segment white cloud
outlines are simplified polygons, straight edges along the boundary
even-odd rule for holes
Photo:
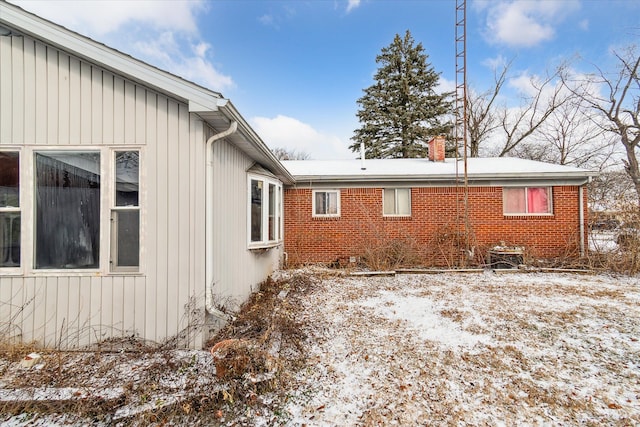
[[[504,56],[500,54],[494,58],[486,58],[486,59],[482,61],[482,65],[486,66],[487,67],[491,70],[500,70],[504,68],[507,64],[508,62]]]
[[[137,21],[158,29],[169,29],[191,33],[197,32],[196,13],[206,8],[203,0],[179,1],[169,1],[141,0],[132,1],[124,0],[98,1],[59,0],[55,1],[39,0],[14,0],[13,3],[40,16],[79,32],[96,36],[101,36],[116,31],[126,24]]]
[[[258,18],[259,22],[266,26],[275,27],[273,28],[278,28],[278,25],[276,24],[274,16],[269,14],[265,14]]]
[[[259,117],[255,117],[251,119],[252,126],[270,148],[275,148],[279,147],[309,154],[311,159],[320,160],[343,159],[355,158],[355,156],[348,148],[349,142],[345,142],[335,135],[328,135],[317,131],[313,127],[294,118],[282,115],[279,115],[273,118]]]
[[[348,3],[346,11],[348,13],[359,6],[361,1],[359,0],[348,0]]]
[[[490,41],[515,47],[530,47],[555,38],[555,26],[562,22],[568,14],[579,7],[579,0],[551,1],[537,1],[519,0],[484,2],[475,7],[480,11],[487,12],[487,21],[486,36]]]
[[[512,78],[508,79],[508,86],[516,90],[520,94],[527,96],[534,96],[538,91],[535,87],[535,83],[541,80],[536,76],[532,76],[525,72],[522,72],[519,76]]]
[[[212,46],[204,42],[198,42],[190,45],[190,56],[183,46],[190,43],[177,41],[173,33],[166,32],[159,35],[156,39],[136,42],[133,47],[148,60],[162,69],[167,70],[188,80],[197,82],[207,87],[220,92],[235,86],[232,78],[219,72],[207,58],[207,53]]]
[[[435,93],[441,94],[447,92],[455,92],[456,90],[456,84],[454,80],[449,80],[442,77],[440,77],[438,83],[438,84],[435,89]]]
[[[199,38],[197,15],[208,7],[203,0],[173,1],[138,0],[134,1],[94,1],[60,0],[52,1],[30,0],[15,0],[15,4],[46,19],[93,38],[100,42],[189,80],[196,82],[213,90],[221,92],[234,86],[232,78],[221,73],[210,59],[211,46]]]
[[[589,30],[590,23],[588,19],[584,19],[579,22],[579,28],[585,31]]]

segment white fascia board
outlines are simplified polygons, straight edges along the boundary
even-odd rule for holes
[[[462,185],[463,176],[447,175],[407,175],[403,176],[397,175],[341,176],[311,176],[295,175],[294,177],[298,185],[302,185],[306,183],[325,184],[340,184],[352,187],[362,184],[369,186],[384,183],[410,183],[420,185],[444,184],[449,185]],[[562,174],[535,174],[493,174],[484,176],[478,175],[469,175],[468,180],[472,185],[507,186],[517,186],[534,182],[549,185],[582,185],[588,183],[591,174],[578,173]]]
[[[210,106],[203,105],[195,101],[190,99],[188,103],[189,112],[194,113],[202,113],[206,112],[219,111],[219,109],[226,106],[229,100],[224,98],[220,98],[215,101],[215,106],[208,105]]]
[[[96,64],[110,71],[127,77],[140,83],[157,89],[183,99],[188,102],[192,101],[209,111],[215,111],[217,107],[217,102],[221,95],[176,76],[152,66],[72,31],[25,11],[18,7],[5,2],[0,2],[0,24],[34,38],[45,42],[72,54]]]

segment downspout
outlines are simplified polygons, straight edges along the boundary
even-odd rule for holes
[[[211,136],[206,142],[206,171],[205,194],[205,215],[206,217],[205,228],[205,302],[207,312],[222,319],[229,319],[228,315],[217,308],[216,309],[213,291],[214,284],[213,279],[213,271],[214,267],[213,262],[214,242],[213,229],[214,207],[212,194],[214,182],[213,147],[214,142],[233,134],[237,129],[237,122],[232,120],[228,129],[224,131]]]
[[[585,236],[584,231],[585,233],[584,222],[584,194],[583,185],[579,185],[579,201],[580,207],[579,205],[580,237],[580,253],[581,257],[585,257]]]

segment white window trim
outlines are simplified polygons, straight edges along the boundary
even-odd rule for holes
[[[0,276],[16,276],[42,277],[63,275],[73,277],[93,276],[97,274],[101,276],[116,276],[120,275],[141,276],[145,274],[145,249],[144,232],[147,215],[146,208],[146,181],[144,171],[145,151],[143,146],[137,145],[120,145],[106,146],[86,145],[50,146],[29,145],[20,147],[8,146],[3,146],[2,151],[18,151],[20,155],[20,199],[21,221],[21,264],[19,268],[0,268]],[[35,153],[53,151],[80,151],[85,152],[94,151],[100,153],[100,173],[101,185],[100,208],[100,258],[98,267],[89,269],[35,269],[35,260]],[[114,151],[138,151],[140,155],[139,186],[140,232],[139,250],[140,262],[139,268],[135,271],[111,271],[110,267],[111,247],[111,229],[110,225],[112,196],[115,192],[115,166],[112,158]]]
[[[282,183],[278,180],[261,175],[255,174],[247,174],[247,245],[250,250],[259,249],[267,249],[281,245],[283,241],[283,194]],[[261,230],[263,238],[259,241],[252,241],[251,234],[252,216],[251,187],[253,179],[254,180],[263,182],[262,191],[262,209],[261,216],[262,226]],[[276,222],[274,230],[275,239],[269,240],[269,185],[275,185],[275,189],[274,194],[276,198],[274,217],[275,221],[280,217],[280,228]]]
[[[104,186],[110,185],[105,181],[108,171],[109,164],[104,161],[104,156],[109,154],[105,147],[91,146],[45,146],[33,146],[28,150],[29,160],[30,187],[29,191],[30,209],[29,225],[31,230],[29,250],[29,259],[28,272],[35,276],[48,276],[59,275],[80,276],[93,275],[103,273],[108,273],[108,255],[110,248],[110,239],[104,237],[108,235],[109,219],[109,210],[104,208],[108,205],[108,193],[109,189]],[[82,269],[48,269],[35,267],[36,257],[36,226],[35,222],[36,208],[35,154],[47,152],[96,152],[100,154],[100,201],[99,254],[98,267]]]
[[[20,148],[2,147],[1,152],[18,152],[19,172],[19,176],[18,207],[0,207],[0,212],[18,212],[20,215],[20,265],[13,267],[0,267],[0,276],[9,276],[20,275],[24,272],[25,258],[25,242],[27,241],[25,237],[25,223],[24,206],[25,198],[24,194],[25,190],[24,180],[25,176],[24,167],[24,157],[23,152]]]
[[[108,262],[109,274],[122,274],[139,273],[142,268],[142,227],[143,225],[142,220],[143,216],[142,211],[142,171],[143,159],[141,149],[136,147],[110,147],[108,160],[110,169],[109,184],[108,190],[109,192],[109,227]],[[113,217],[115,211],[137,211],[139,216],[138,257],[138,266],[117,266],[115,260],[117,256],[117,232],[112,226]],[[124,152],[127,151],[134,151],[138,153],[138,206],[116,206],[116,165],[115,156],[116,152]]]
[[[341,216],[341,194],[339,189],[319,189],[317,190],[313,190],[312,195],[312,217],[321,218],[336,218]],[[337,203],[337,212],[334,214],[316,214],[316,193],[336,193]]]
[[[543,217],[549,217],[554,216],[553,195],[553,186],[545,185],[530,185],[526,186],[503,186],[503,216],[511,217],[520,216]],[[523,213],[506,213],[506,194],[505,189],[525,189],[525,210],[529,211],[528,210],[528,200],[527,193],[529,188],[546,188],[547,192],[549,212],[543,213],[531,213],[527,212]]]
[[[382,207],[383,217],[403,217],[407,218],[412,216],[412,195],[411,188],[407,187],[400,187],[396,188],[383,188],[382,192],[382,196],[383,200]],[[400,213],[386,214],[384,211],[384,204],[385,190],[394,190],[394,200],[395,204],[394,211],[397,212],[399,211],[398,207],[398,203],[397,190],[408,190],[409,198],[408,200],[409,204],[409,214],[398,214]]]

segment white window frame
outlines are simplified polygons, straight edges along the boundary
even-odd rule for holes
[[[319,189],[317,190],[313,190],[312,195],[312,217],[324,218],[339,217],[341,216],[341,195],[339,189]],[[336,204],[337,208],[336,209],[336,213],[318,214],[316,208],[316,194],[319,193],[335,193],[337,202]]]
[[[553,216],[554,209],[553,202],[553,187],[546,185],[531,185],[527,186],[507,186],[503,187],[503,216],[533,216],[537,217],[544,216]],[[535,212],[531,213],[529,212],[528,199],[528,191],[532,188],[545,188],[547,192],[548,208],[548,212],[536,213]],[[507,205],[507,190],[511,189],[525,189],[525,212],[515,213],[506,211]]]
[[[34,147],[29,150],[31,186],[29,195],[31,211],[30,222],[32,229],[32,244],[30,247],[30,269],[33,274],[46,276],[63,273],[73,275],[86,275],[105,271],[105,261],[107,260],[109,249],[109,241],[105,237],[105,227],[108,227],[108,214],[105,210],[105,191],[109,191],[105,182],[108,178],[108,170],[106,166],[105,155],[108,155],[108,150],[100,147],[90,146],[68,146],[63,147],[57,146],[44,146],[40,147]],[[37,212],[37,207],[36,200],[37,194],[36,185],[37,187],[36,176],[37,172],[36,165],[36,155],[42,153],[98,153],[100,158],[99,165],[100,188],[99,203],[99,235],[98,239],[99,251],[97,266],[90,268],[40,268],[36,267],[37,259],[37,226],[36,222]]]
[[[247,174],[247,243],[249,249],[261,249],[274,247],[280,245],[283,240],[283,196],[282,183],[275,179],[266,176],[254,174]],[[258,181],[262,182],[261,214],[260,218],[261,222],[261,240],[252,240],[252,222],[253,218],[252,211],[252,181]],[[275,186],[273,194],[275,197],[274,210],[272,219],[274,228],[274,239],[269,238],[270,199],[269,190],[270,185]]]
[[[110,233],[109,256],[109,268],[111,273],[121,273],[140,272],[141,256],[141,232],[142,228],[141,199],[142,194],[141,189],[141,172],[142,158],[140,149],[125,147],[127,148],[114,148],[109,153],[110,170],[109,183],[112,185],[109,187],[110,201]],[[136,152],[138,155],[138,200],[137,205],[117,205],[117,186],[116,154],[121,152]],[[126,212],[124,211],[132,212],[136,211],[138,214],[139,227],[138,228],[138,266],[122,266],[117,264],[118,254],[118,239],[117,220],[118,212]]]
[[[382,192],[382,196],[383,200],[382,206],[383,216],[388,217],[411,217],[412,213],[412,199],[411,188],[404,187],[400,188],[384,188]],[[399,213],[398,196],[398,190],[404,190],[408,191],[408,214],[403,214]],[[385,193],[390,190],[394,190],[394,213],[385,213]]]
[[[20,236],[19,240],[20,248],[20,261],[18,266],[8,266],[4,267],[0,266],[0,275],[10,275],[21,274],[25,261],[24,256],[25,252],[24,248],[25,238],[25,219],[23,210],[24,208],[24,199],[23,194],[25,186],[24,181],[23,167],[24,157],[21,149],[15,148],[2,148],[0,151],[4,152],[17,153],[18,157],[18,187],[18,206],[0,206],[0,213],[17,213],[20,218]]]
[[[144,170],[145,148],[139,145],[123,145],[105,146],[87,145],[41,146],[31,145],[18,147],[9,145],[1,147],[2,151],[18,152],[20,157],[20,192],[21,236],[21,247],[20,268],[0,268],[0,276],[6,276],[27,275],[33,277],[60,275],[75,277],[102,275],[106,276],[123,274],[139,276],[145,274],[145,246],[144,231],[147,214],[146,210],[145,177]],[[100,250],[98,267],[94,268],[44,269],[35,267],[36,258],[35,223],[36,211],[35,154],[45,152],[96,152],[100,154],[100,226],[99,238]],[[134,271],[112,271],[109,265],[112,241],[110,223],[112,203],[112,194],[115,194],[115,174],[113,157],[115,151],[138,151],[140,156],[139,184],[140,226],[139,255],[139,267]]]

